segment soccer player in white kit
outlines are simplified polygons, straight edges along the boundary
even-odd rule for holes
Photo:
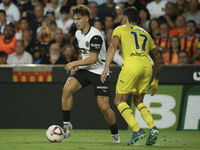
[[[106,51],[105,42],[103,37],[101,33],[95,28],[90,26],[88,21],[89,19],[89,9],[84,5],[77,5],[73,10],[73,14],[77,30],[75,35],[77,39],[79,47],[82,53],[82,60],[76,61],[71,62],[66,65],[65,69],[68,73],[72,68],[76,66],[80,66],[78,70],[68,78],[64,86],[63,90],[62,99],[63,121],[63,127],[65,134],[65,138],[69,137],[72,126],[70,122],[70,115],[73,103],[73,93],[80,89],[85,87],[91,84],[93,85],[95,92],[96,97],[97,95],[97,103],[104,116],[105,120],[106,120],[110,127],[111,133],[112,138],[113,136],[113,143],[120,143],[120,139],[116,122],[116,117],[114,111],[110,108],[109,101],[109,89],[108,80],[104,83],[100,82],[100,77],[105,65],[106,55]],[[109,75],[109,73],[106,74]]]

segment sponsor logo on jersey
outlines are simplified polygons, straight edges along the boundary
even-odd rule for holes
[[[89,47],[89,42],[87,40],[85,44],[86,44],[86,47]]]
[[[131,53],[130,57],[134,56],[145,57],[147,56],[145,54],[136,52],[137,53]]]
[[[101,44],[95,44],[97,43],[93,44],[95,43],[91,43],[91,47],[95,47],[93,48],[98,49],[101,47]]]
[[[108,89],[108,87],[106,86],[97,86],[97,89]]]

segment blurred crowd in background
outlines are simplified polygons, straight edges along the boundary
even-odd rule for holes
[[[200,7],[198,0],[153,0],[155,1],[149,0],[0,0],[0,64],[66,64],[73,61],[82,59],[81,53],[78,47],[77,41],[75,37],[76,27],[74,22],[72,10],[76,5],[81,4],[88,6],[90,13],[89,24],[99,30],[105,38],[106,47],[108,48],[112,41],[112,33],[116,26],[123,25],[123,12],[126,7],[135,6],[139,12],[139,17],[138,26],[146,30],[152,37],[157,47],[162,64],[166,65],[189,64],[200,65]],[[123,60],[121,51],[119,48],[116,52],[112,65],[121,65]]]

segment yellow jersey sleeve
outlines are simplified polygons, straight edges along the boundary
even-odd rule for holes
[[[149,39],[150,43],[149,52],[157,47],[155,45],[154,42],[155,41],[153,41],[151,36],[149,36],[150,41]]]
[[[113,32],[112,37],[113,37],[117,36],[120,40],[121,39],[122,27],[123,26],[119,26],[115,28]]]

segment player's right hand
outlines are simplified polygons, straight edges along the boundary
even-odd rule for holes
[[[153,96],[157,91],[158,86],[158,82],[159,80],[154,79],[152,83],[151,83],[149,88],[150,90],[152,86],[153,88],[151,96]]]
[[[109,70],[105,69],[104,69],[101,75],[100,79],[103,84],[106,80],[107,78],[106,74],[107,76],[107,71]]]
[[[69,72],[74,66],[73,62],[69,63],[65,66],[64,70],[65,69],[67,71],[67,75]]]

